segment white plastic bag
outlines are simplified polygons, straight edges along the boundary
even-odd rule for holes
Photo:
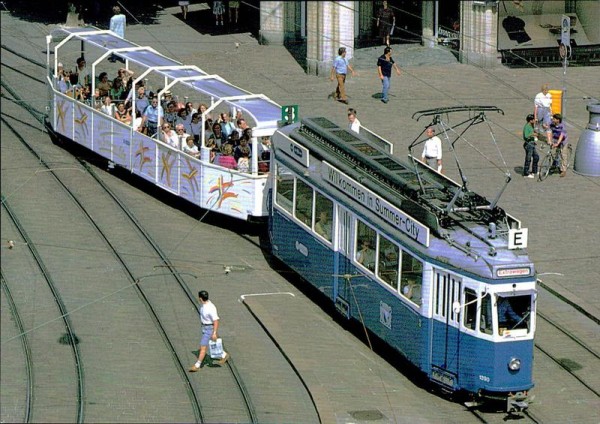
[[[222,359],[224,354],[223,346],[221,338],[217,338],[215,341],[211,340],[209,342],[209,349],[210,357],[213,359]]]

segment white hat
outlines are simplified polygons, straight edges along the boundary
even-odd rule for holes
[[[62,68],[63,66],[63,64],[59,62],[57,66],[57,67]]]

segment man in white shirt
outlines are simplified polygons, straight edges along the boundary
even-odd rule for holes
[[[109,29],[120,37],[125,38],[126,15],[122,14],[119,6],[114,6],[112,10],[114,15],[110,18]],[[117,56],[113,54],[108,60],[111,62],[115,62],[117,60],[121,60]]]
[[[544,84],[541,88],[541,92],[536,95],[534,101],[534,111],[535,127],[539,135],[545,134],[549,145],[551,141],[551,134],[550,127],[552,115],[551,107],[552,105],[552,96],[549,92],[548,84]]]
[[[206,355],[207,348],[210,340],[216,341],[218,337],[218,331],[220,318],[219,318],[216,306],[209,300],[209,295],[207,291],[203,290],[198,293],[199,300],[201,304],[200,312],[200,316],[202,327],[202,337],[200,343],[199,355],[197,362],[188,370],[191,372],[196,372],[200,370],[204,359]],[[221,366],[229,359],[229,355],[225,352],[223,352],[223,358],[218,362]]]
[[[356,112],[355,110],[351,108],[348,112],[349,129],[355,133],[359,133],[360,131],[361,124],[357,117],[356,116]]]
[[[435,135],[435,129],[432,127],[428,127],[426,131],[428,138],[425,143],[422,155],[422,160],[438,172],[441,172],[442,168],[442,148],[441,139]]]

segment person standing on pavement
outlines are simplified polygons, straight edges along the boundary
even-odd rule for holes
[[[442,146],[441,139],[435,135],[435,129],[432,127],[428,127],[426,131],[428,138],[425,142],[423,151],[422,156],[422,161],[428,164],[427,165],[441,173],[442,169]]]
[[[388,8],[388,2],[383,0],[382,7],[378,13],[377,20],[376,24],[379,29],[379,35],[382,39],[384,44],[389,47],[390,45],[390,36],[395,26],[395,16],[393,10]]]
[[[187,19],[187,15],[189,7],[189,1],[179,1],[178,3],[180,7],[182,12],[183,18],[185,20]]]
[[[552,142],[551,147],[560,149],[560,177],[565,177],[567,168],[567,134],[566,130],[562,121],[562,115],[557,113],[552,116],[552,123],[550,124],[550,128],[552,136]]]
[[[218,337],[218,331],[220,319],[215,305],[209,299],[209,295],[207,291],[203,290],[198,292],[198,297],[201,304],[200,313],[200,318],[202,326],[202,334],[201,338],[198,358],[196,362],[189,370],[191,372],[196,372],[200,370],[202,366],[210,340],[216,341]],[[222,366],[229,358],[229,354],[223,351],[223,358],[217,362]]]
[[[335,99],[343,103],[348,104],[345,87],[345,82],[348,69],[354,77],[355,72],[350,65],[348,59],[346,59],[346,54],[347,52],[345,47],[340,47],[338,50],[338,55],[334,61],[331,69],[330,76],[330,80],[334,81],[334,75],[337,80],[337,85],[335,93]]]
[[[113,15],[110,20],[109,29],[120,37],[125,39],[126,15],[122,14],[119,6],[112,7]],[[114,62],[118,59],[116,55],[112,54],[109,59],[110,62]]]
[[[384,104],[389,102],[388,94],[390,86],[391,72],[393,67],[398,75],[401,75],[400,69],[396,64],[391,55],[392,50],[391,47],[385,47],[383,55],[378,58],[377,64],[379,76],[382,82],[382,95],[381,100]]]
[[[536,95],[534,101],[534,113],[535,125],[540,136],[545,135],[548,143],[551,144],[551,136],[550,125],[552,121],[552,113],[551,109],[552,103],[552,96],[549,92],[549,87],[547,83],[541,86],[541,91]]]
[[[536,144],[537,138],[534,126],[535,124],[535,119],[533,114],[529,114],[526,118],[526,123],[523,129],[523,138],[524,142],[523,146],[526,153],[523,172],[523,176],[527,178],[534,178],[538,173],[538,168],[539,156],[536,149]],[[533,162],[531,173],[529,171],[531,162]]]

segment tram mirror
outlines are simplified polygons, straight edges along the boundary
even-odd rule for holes
[[[453,301],[452,307],[453,311],[455,314],[459,314],[461,310],[461,305],[459,301],[455,301],[454,303]]]

